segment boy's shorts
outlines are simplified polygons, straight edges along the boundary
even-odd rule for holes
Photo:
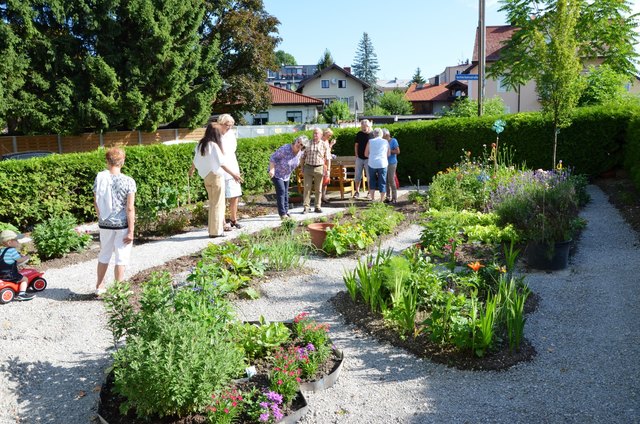
[[[106,229],[100,228],[100,242],[101,248],[98,260],[100,263],[107,264],[109,263],[114,252],[115,252],[115,265],[128,265],[129,263],[133,243],[124,244],[124,237],[128,234],[128,229]]]

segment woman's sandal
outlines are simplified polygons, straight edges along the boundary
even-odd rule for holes
[[[241,226],[237,221],[230,221],[230,223],[231,227],[235,227],[236,229],[240,229],[242,228],[242,224]]]

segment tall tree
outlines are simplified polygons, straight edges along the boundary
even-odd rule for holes
[[[637,55],[634,50],[638,37],[636,16],[631,14],[630,2],[626,0],[575,0],[578,13],[573,31],[576,42],[576,54],[582,60],[600,58],[615,71],[630,76],[634,75]],[[487,74],[492,77],[504,76],[503,83],[517,89],[521,85],[534,78],[540,71],[538,59],[534,53],[535,39],[539,33],[546,34],[551,17],[556,13],[558,0],[539,0],[535,1],[515,0],[501,0],[501,11],[507,13],[507,20],[518,29],[506,43],[500,54],[500,60],[487,69]]]
[[[378,90],[376,84],[379,67],[376,53],[374,51],[373,43],[366,32],[364,32],[357,48],[352,69],[355,76],[368,83],[371,87],[365,91],[364,95],[366,108],[377,104]]]
[[[190,126],[202,124],[210,115],[210,104],[221,84],[216,68],[219,52],[216,42],[201,44],[200,28],[206,11],[200,0],[136,0],[124,1],[102,0],[27,0],[0,3],[0,29],[8,37],[0,43],[0,49],[17,61],[9,89],[0,102],[0,120],[5,120],[10,130],[27,133],[72,133],[88,128],[99,130],[117,128],[154,130],[158,125],[178,120]],[[16,36],[22,41],[19,45],[12,41]]]
[[[582,82],[580,74],[582,67],[580,59],[576,54],[578,44],[575,34],[575,30],[579,13],[579,5],[577,0],[557,0],[555,11],[544,16],[545,21],[544,30],[535,31],[532,38],[533,44],[533,53],[538,60],[539,71],[534,77],[544,113],[551,118],[553,125],[553,169],[556,165],[557,140],[559,129],[569,126],[572,111],[577,104],[582,90]]]
[[[224,81],[223,88],[213,102],[213,109],[231,111],[237,118],[242,111],[255,112],[267,109],[272,101],[265,78],[267,71],[278,69],[279,65],[276,61],[274,50],[280,39],[277,35],[278,19],[265,12],[262,0],[206,0],[208,11],[204,27],[203,43],[212,43],[219,39],[222,55],[218,70]]]
[[[506,43],[499,60],[488,69],[487,74],[492,77],[503,76],[503,83],[518,90],[519,86],[532,79],[536,81],[537,89],[544,111],[553,121],[554,133],[553,166],[556,162],[557,140],[558,130],[569,124],[570,113],[580,97],[581,84],[580,73],[583,69],[582,62],[591,59],[600,58],[615,71],[630,76],[634,74],[637,55],[633,48],[637,38],[637,25],[636,16],[631,14],[630,2],[626,0],[501,0],[502,6],[500,10],[506,12],[508,21],[518,29]]]
[[[298,65],[294,56],[282,50],[277,50],[275,53],[276,59],[276,63],[279,65]]]
[[[204,5],[198,0],[134,0],[117,2],[109,14],[100,15],[97,51],[118,74],[121,94],[119,104],[120,122],[124,127],[153,130],[163,123],[178,121],[190,126],[201,124],[210,116],[210,102],[222,84],[215,69],[219,59],[217,43],[201,43],[200,29],[205,15]]]
[[[326,68],[334,64],[335,63],[333,58],[329,50],[327,49],[326,48],[322,56],[319,60],[317,65],[317,69],[318,71]]]
[[[419,67],[418,67],[415,72],[410,82],[410,83],[423,84],[426,82],[426,81],[422,75],[421,76],[421,71]]]

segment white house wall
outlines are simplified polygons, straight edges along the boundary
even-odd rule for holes
[[[364,106],[364,93],[362,85],[350,76],[346,76],[343,72],[333,69],[328,71],[319,78],[314,78],[310,81],[306,83],[302,89],[302,94],[323,100],[328,99],[348,99],[349,108],[351,113],[356,113],[355,106],[357,102],[359,113],[363,112]],[[322,88],[322,80],[329,80],[329,88]],[[346,88],[338,88],[340,80],[346,80]]]
[[[493,79],[487,79],[485,82],[485,100],[498,96],[502,98],[508,113],[513,113],[535,111],[541,110],[541,106],[538,100],[538,96],[535,89],[536,86],[534,81],[530,81],[526,85],[521,86],[519,95],[514,91],[498,91],[498,81]],[[469,90],[468,93],[470,99],[477,100],[478,96],[478,81],[468,81]]]
[[[302,112],[302,123],[311,123],[316,121],[318,117],[318,109],[316,106],[298,105],[292,105],[288,106],[272,106],[268,111],[268,123],[279,122],[288,122],[287,116],[287,112]],[[253,114],[245,112],[244,117],[247,123],[252,124],[253,122]]]

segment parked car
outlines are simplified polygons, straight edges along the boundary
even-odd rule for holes
[[[6,160],[15,159],[19,160],[28,159],[36,157],[43,157],[48,156],[53,154],[53,152],[47,151],[26,151],[24,152],[10,153],[0,156],[0,160]]]

